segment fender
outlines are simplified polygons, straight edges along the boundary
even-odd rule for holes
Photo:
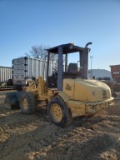
[[[72,101],[68,95],[61,91],[59,92],[58,93],[58,94],[64,101],[67,105],[71,112],[73,118],[80,116],[85,115],[85,104],[82,102],[73,100]]]
[[[59,91],[58,94],[64,101],[65,102],[67,103],[70,99],[70,97],[62,91]]]

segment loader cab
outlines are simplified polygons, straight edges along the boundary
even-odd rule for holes
[[[63,83],[63,79],[66,78],[76,78],[80,77],[84,79],[87,79],[88,77],[88,54],[90,50],[88,47],[88,45],[92,44],[90,41],[89,44],[88,42],[84,48],[82,47],[76,46],[72,43],[65,44],[57,46],[52,48],[46,49],[47,53],[48,51],[47,66],[47,73],[46,77],[47,87],[54,88],[56,87],[59,90],[57,91],[62,91]],[[50,54],[57,54],[58,56],[57,70],[54,71],[52,75],[49,75],[50,61]],[[71,61],[68,65],[68,55],[74,53],[75,55],[77,51],[79,54],[79,59],[76,60],[76,63],[72,63]],[[53,84],[53,86],[51,85],[49,84]]]

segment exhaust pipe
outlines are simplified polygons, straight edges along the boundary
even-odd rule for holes
[[[92,44],[92,42],[88,42],[85,47],[85,48],[89,47],[87,46]]]

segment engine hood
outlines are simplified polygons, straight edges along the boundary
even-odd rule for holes
[[[102,82],[97,80],[91,80],[75,79],[64,79],[63,84],[63,92],[65,92],[70,98],[71,99],[87,102],[98,102],[109,99],[110,97],[111,99],[111,91],[109,87],[109,86]]]

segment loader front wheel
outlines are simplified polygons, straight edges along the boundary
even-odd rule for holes
[[[70,125],[72,121],[72,118],[70,110],[66,104],[60,96],[56,96],[56,97],[52,99],[49,103],[47,107],[47,111],[50,118],[53,123],[58,126],[62,127],[66,127]]]
[[[33,114],[35,111],[36,104],[36,100],[34,94],[33,94],[30,92],[21,92],[20,96],[19,97],[19,103],[21,111],[21,113],[26,114]]]

